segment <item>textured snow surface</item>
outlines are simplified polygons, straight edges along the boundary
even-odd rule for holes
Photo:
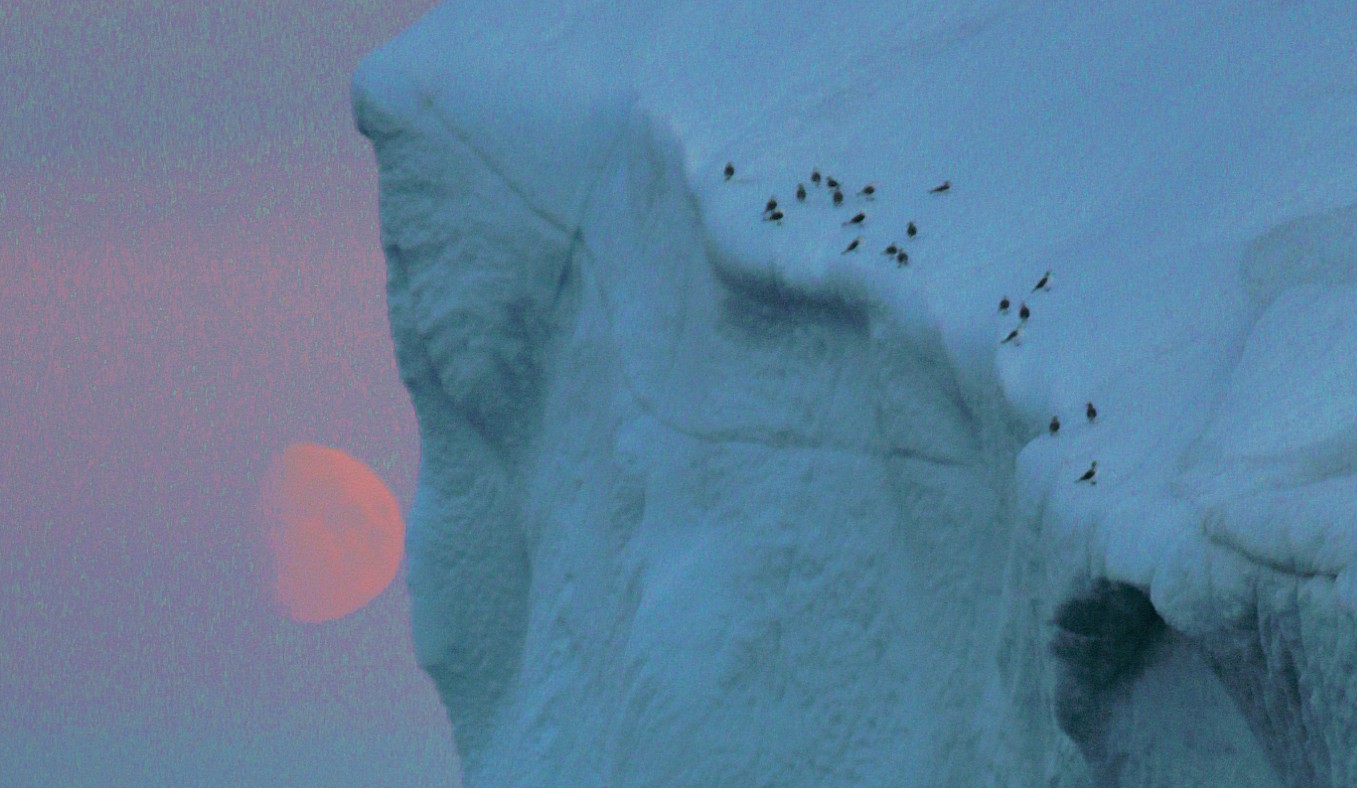
[[[795,1],[679,4],[510,1],[445,5],[364,61],[354,80],[355,118],[378,154],[392,332],[422,428],[423,456],[407,541],[415,646],[450,712],[468,785],[1345,785],[1357,782],[1357,76],[1357,16],[1346,3],[1106,3],[1078,9],[1019,2],[825,4]],[[844,182],[842,207],[808,180],[812,166]],[[1024,302],[1032,309],[1018,343],[1002,344]],[[759,211],[774,194],[786,218],[764,222]],[[907,267],[880,253],[892,241],[909,251]],[[1097,459],[1097,485],[1074,482]]]

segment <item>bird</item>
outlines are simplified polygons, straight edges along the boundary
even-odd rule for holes
[[[1086,403],[1086,417],[1090,423],[1094,422],[1097,418],[1098,412],[1096,408],[1091,401]]]
[[[735,169],[732,162],[728,162],[724,170],[724,179],[727,181],[732,180],[731,179],[735,173]]]
[[[821,183],[821,175],[817,168],[813,168],[810,179],[814,185],[818,187]]]
[[[799,183],[797,187],[796,194],[796,199],[801,202],[805,201],[807,193],[804,185]]]
[[[865,212],[859,212],[850,219],[842,224],[842,226],[847,226],[851,225],[860,226],[865,222],[866,217]]]
[[[907,236],[911,238],[915,237],[918,231],[917,227],[913,221],[910,221],[907,226]]]
[[[858,248],[862,239],[860,235],[848,244],[841,254],[846,254],[854,251]]]
[[[896,260],[898,267],[902,267],[908,265],[909,261],[909,257],[905,251],[899,250],[896,256]]]
[[[1047,270],[1044,274],[1033,288],[1031,292],[1036,292],[1040,290],[1050,291],[1051,275],[1052,277],[1051,271]]]
[[[1049,434],[1053,436],[1057,434],[1061,425],[1058,416],[1053,416],[1049,425]]]
[[[1020,320],[1025,321],[1030,317],[1030,310],[1024,302],[1020,307],[1019,314]]]
[[[858,194],[869,200],[873,199],[875,188],[873,184],[867,184]]]
[[[951,185],[949,180],[945,180],[943,183],[929,190],[929,192],[935,194],[950,191]]]
[[[1000,300],[998,309],[1000,314],[1007,314],[1009,310],[1011,303],[1008,297],[1004,296]]]
[[[765,221],[771,221],[780,224],[782,219],[784,218],[784,214],[779,210],[774,210],[765,217]]]
[[[1000,344],[1006,344],[1011,342],[1015,344],[1021,344],[1021,332],[1020,328],[1014,328],[1001,342]]]
[[[836,207],[842,204],[844,198],[842,192],[836,189],[833,194],[832,199],[833,203]]]
[[[898,244],[892,243],[883,250],[882,254],[889,256],[897,254],[900,250]]]
[[[777,209],[778,205],[776,197],[774,196],[769,199],[764,210],[765,214],[771,212]]]
[[[1088,470],[1084,472],[1085,473],[1074,482],[1076,483],[1088,481],[1092,485],[1096,485],[1097,461],[1093,460]]]
[[[826,176],[826,184],[829,188],[834,189],[839,189],[840,185],[838,181],[832,177]]]

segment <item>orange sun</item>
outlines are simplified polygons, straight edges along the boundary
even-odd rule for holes
[[[393,581],[403,550],[404,525],[397,503],[385,483],[364,464],[340,450],[314,444],[292,444],[274,460],[261,485],[260,509],[264,522],[266,543],[273,560],[274,598],[292,620],[315,623],[342,617],[365,606]]]

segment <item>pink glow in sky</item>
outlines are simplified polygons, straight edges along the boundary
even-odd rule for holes
[[[446,716],[410,652],[406,589],[399,578],[362,610],[335,621],[307,627],[278,616],[272,606],[256,501],[271,459],[290,444],[304,441],[339,448],[371,468],[404,506],[411,496],[418,455],[416,424],[392,358],[376,210],[376,169],[348,114],[348,81],[359,56],[415,20],[431,2],[240,3],[223,5],[127,0],[94,6],[21,0],[0,10],[0,268],[0,784],[184,784],[230,773],[229,782],[450,782],[454,760]]]

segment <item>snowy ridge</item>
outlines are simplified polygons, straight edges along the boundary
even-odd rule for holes
[[[378,153],[393,335],[421,425],[424,455],[408,541],[416,649],[454,718],[469,784],[1347,784],[1357,778],[1354,660],[1357,534],[1357,352],[1351,306],[1357,285],[1356,147],[1357,80],[1347,56],[1357,22],[1335,9],[1242,3],[1069,11],[997,3],[960,9],[882,4],[844,15],[809,4],[722,3],[700,10],[513,2],[493,10],[445,5],[365,61],[355,79],[355,116]],[[845,182],[843,207],[807,181],[812,166]],[[1020,346],[1000,345],[1023,302],[1033,309]],[[908,267],[879,254],[890,241],[909,250]],[[760,217],[770,195],[785,211],[781,224]],[[1056,272],[1051,292],[1030,292],[1045,269]],[[1098,485],[1073,483],[1095,458]],[[926,191],[945,177],[958,185],[945,195]]]

